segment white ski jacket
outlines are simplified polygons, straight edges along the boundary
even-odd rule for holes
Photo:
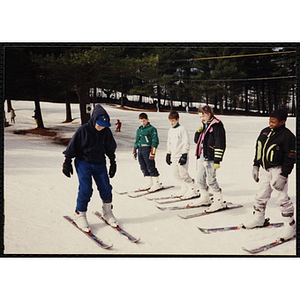
[[[167,149],[167,153],[171,154],[171,160],[174,162],[178,162],[182,154],[186,153],[189,154],[190,145],[188,133],[187,132],[183,126],[180,125],[175,128],[174,127],[170,128],[168,132]]]

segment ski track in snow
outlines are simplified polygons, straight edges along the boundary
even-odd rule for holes
[[[254,196],[258,187],[251,175],[255,143],[260,130],[268,126],[268,117],[217,116],[223,121],[226,131],[227,147],[221,167],[217,172],[217,179],[223,191],[224,199],[244,206],[235,210],[225,211],[188,220],[183,220],[177,216],[179,211],[161,211],[156,208],[157,203],[143,198],[130,198],[126,195],[113,194],[114,213],[122,227],[132,235],[141,239],[139,243],[135,244],[129,242],[117,232],[99,220],[91,212],[101,209],[102,204],[95,185],[87,215],[92,230],[103,241],[114,244],[111,250],[102,249],[65,221],[63,215],[73,216],[78,188],[78,182],[75,170],[71,179],[64,176],[61,169],[64,158],[62,153],[66,147],[53,143],[51,138],[32,135],[13,134],[15,130],[36,128],[32,117],[34,108],[34,101],[11,101],[16,113],[16,123],[4,129],[4,177],[5,219],[4,236],[5,254],[84,254],[169,255],[248,255],[241,247],[251,248],[276,239],[279,229],[244,230],[206,235],[200,232],[197,227],[217,227],[238,225],[251,216]],[[138,164],[132,157],[132,150],[136,131],[140,123],[137,117],[142,110],[135,111],[118,109],[119,106],[103,105],[110,115],[113,133],[118,146],[116,153],[117,159],[117,172],[111,183],[114,190],[133,190],[143,183],[143,177]],[[172,190],[161,191],[155,195],[165,196],[179,189],[179,184],[173,178],[170,167],[165,163],[167,133],[169,128],[168,113],[147,112],[151,124],[157,128],[160,141],[156,156],[156,165],[161,175],[161,180],[164,185],[176,185]],[[57,130],[60,137],[71,137],[80,124],[79,108],[78,104],[72,104],[72,116],[76,120],[67,124],[62,123],[65,119],[65,104],[41,103],[44,124],[46,128]],[[190,136],[189,170],[191,177],[196,178],[195,144],[193,142],[194,133],[200,125],[200,120],[197,114],[180,113],[180,124],[186,128]],[[264,255],[296,255],[295,240],[261,253]],[[282,222],[274,191],[268,204],[266,216],[270,217],[272,222]],[[296,174],[295,167],[289,178],[289,194],[295,205],[296,199]],[[296,118],[288,118],[287,127],[295,134]],[[121,132],[114,132],[117,119],[121,119],[122,125]],[[180,212],[186,214],[203,211],[203,207]]]

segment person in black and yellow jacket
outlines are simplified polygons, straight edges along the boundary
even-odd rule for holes
[[[295,135],[286,127],[287,113],[282,109],[277,109],[270,114],[269,123],[269,127],[263,129],[260,134],[256,143],[256,149],[252,174],[254,180],[259,183],[258,191],[255,197],[253,216],[249,221],[243,224],[245,228],[251,228],[263,226],[265,219],[265,212],[267,203],[271,196],[273,190],[278,191],[277,200],[284,222],[284,227],[280,234],[279,238],[284,239],[290,239],[296,234],[296,226],[294,216],[294,206],[288,194],[288,175],[292,172],[295,162],[296,155],[295,144]]]

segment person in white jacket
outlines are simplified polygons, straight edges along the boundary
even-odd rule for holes
[[[167,149],[166,161],[168,165],[172,164],[174,177],[181,183],[181,190],[173,197],[180,197],[183,199],[190,199],[199,196],[199,192],[195,190],[195,186],[194,181],[191,177],[188,172],[188,157],[190,146],[188,134],[184,127],[179,124],[179,114],[175,111],[171,111],[168,118],[171,125],[171,127],[168,132]]]

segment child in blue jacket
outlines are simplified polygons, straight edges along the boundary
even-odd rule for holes
[[[94,179],[103,202],[103,216],[107,222],[113,226],[117,226],[117,222],[112,212],[112,189],[109,178],[113,178],[116,172],[116,164],[115,157],[116,143],[109,127],[111,127],[109,115],[102,106],[98,104],[93,111],[91,118],[88,123],[84,124],[76,131],[63,154],[65,155],[65,160],[63,164],[63,172],[68,178],[73,174],[72,159],[75,158],[75,166],[79,181],[79,188],[74,219],[79,228],[88,232],[90,229],[86,217],[87,207],[93,192],[92,185],[92,178]],[[107,172],[106,163],[106,156],[110,162],[109,172]]]

